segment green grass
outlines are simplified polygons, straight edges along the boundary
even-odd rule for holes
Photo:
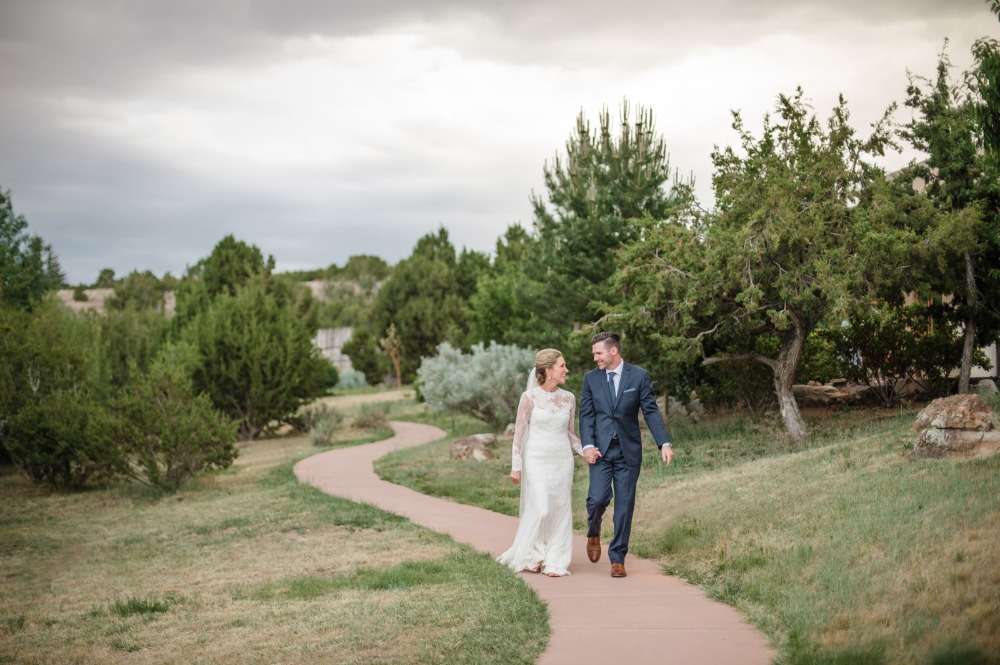
[[[660,562],[665,571],[693,582],[714,598],[735,606],[772,639],[785,665],[830,664],[919,665],[1000,663],[1000,456],[960,461],[914,459],[910,453],[916,434],[910,429],[917,410],[848,409],[808,413],[811,438],[804,444],[789,442],[776,418],[757,421],[737,415],[710,418],[698,424],[673,423],[672,433],[678,458],[665,470],[653,446],[646,446],[632,537],[632,553]],[[507,478],[510,445],[501,446],[498,459],[479,463],[450,461],[447,440],[392,454],[378,462],[377,470],[384,478],[436,495],[514,515],[518,509],[518,490]],[[574,486],[575,526],[583,531],[586,470],[579,461]],[[476,431],[476,423],[463,423],[459,432]]]
[[[173,596],[162,599],[154,598],[140,598],[130,597],[124,601],[117,600],[110,604],[108,609],[111,613],[120,617],[127,617],[136,615],[151,616],[157,613],[164,613],[168,611],[171,605],[175,604],[179,601],[176,597]]]
[[[544,605],[522,581],[487,556],[388,512],[333,497],[298,482],[290,469],[297,460],[316,451],[305,436],[246,444],[234,469],[200,477],[173,496],[147,494],[131,486],[69,495],[51,494],[32,486],[11,471],[0,472],[0,541],[0,663],[358,663],[533,663],[545,647],[549,629]]]

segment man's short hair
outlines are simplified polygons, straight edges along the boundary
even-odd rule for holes
[[[617,348],[620,352],[621,346],[620,336],[616,333],[609,332],[605,331],[606,332],[601,332],[594,335],[591,341],[591,346],[603,342],[608,347],[612,347]]]

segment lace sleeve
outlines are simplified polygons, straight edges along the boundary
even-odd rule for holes
[[[523,439],[529,423],[533,405],[527,391],[522,394],[517,411],[512,451],[512,464],[511,471],[522,471],[522,449]]]
[[[570,408],[570,417],[568,423],[568,434],[571,447],[578,454],[583,455],[581,440],[576,434],[574,429],[575,413],[575,396],[572,396],[572,400]]]

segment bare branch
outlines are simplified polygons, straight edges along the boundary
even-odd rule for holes
[[[742,360],[756,362],[763,364],[768,367],[773,371],[777,371],[777,361],[757,353],[749,353],[745,354],[740,354],[709,357],[703,359],[702,364],[706,366],[731,361],[738,361]]]

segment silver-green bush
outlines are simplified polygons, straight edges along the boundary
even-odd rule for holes
[[[497,432],[514,420],[519,399],[525,387],[528,373],[533,367],[535,351],[515,346],[492,343],[487,347],[481,344],[473,346],[470,354],[465,354],[445,342],[438,346],[437,356],[423,359],[418,372],[421,394],[431,408],[441,411],[471,415],[489,424]]]

